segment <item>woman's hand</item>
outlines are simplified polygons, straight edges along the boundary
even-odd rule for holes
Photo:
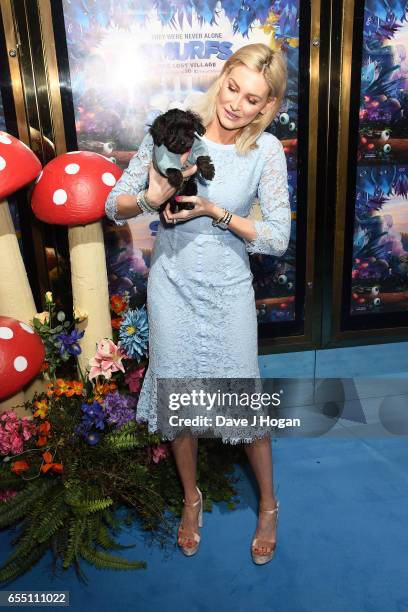
[[[194,209],[190,210],[185,209],[173,214],[170,209],[170,203],[168,202],[163,212],[163,216],[168,223],[174,223],[176,219],[179,222],[188,220],[200,216],[206,215],[214,218],[220,210],[216,205],[207,199],[201,196],[182,196],[180,195],[175,198],[177,202],[188,202],[194,204]]]
[[[152,162],[149,169],[149,186],[146,193],[146,197],[153,207],[158,208],[172,196],[176,192],[175,188],[171,186],[167,179],[159,174],[155,169]],[[183,177],[187,178],[197,172],[197,165],[195,164],[182,172]],[[188,158],[189,152],[187,152],[181,156],[181,163],[184,164]]]

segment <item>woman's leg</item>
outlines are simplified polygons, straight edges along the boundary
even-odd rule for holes
[[[198,440],[190,435],[182,435],[171,442],[171,446],[184,491],[184,498],[188,504],[194,502],[199,498],[196,486],[196,474],[197,460]],[[183,507],[182,522],[184,529],[189,532],[193,531],[198,533],[198,525],[199,503],[195,507],[187,506]],[[185,546],[189,541],[194,544],[193,540],[189,540],[188,536],[182,536],[179,540],[180,545]]]
[[[272,450],[270,436],[266,437],[244,445],[245,450],[257,481],[259,489],[259,509],[271,510],[276,506],[276,498],[274,494],[273,481]],[[273,542],[272,543],[276,541],[276,514],[263,513],[259,513],[256,537]],[[263,547],[254,550],[256,554],[269,554],[270,548]]]

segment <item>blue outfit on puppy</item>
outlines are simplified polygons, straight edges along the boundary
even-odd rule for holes
[[[180,154],[171,152],[165,145],[154,145],[153,152],[153,158],[159,172],[166,177],[168,168],[174,168],[181,171],[187,164],[191,165],[195,164],[199,156],[209,156],[209,152],[207,147],[199,135],[196,135],[186,163],[182,166],[180,159]]]

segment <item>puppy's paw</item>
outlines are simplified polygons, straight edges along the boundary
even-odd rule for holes
[[[166,170],[167,178],[171,186],[177,189],[178,190],[181,186],[183,182],[183,176],[180,170],[173,168],[167,168]]]
[[[215,169],[210,157],[208,156],[199,156],[196,161],[197,166],[198,170],[204,179],[208,180],[213,180],[215,173]]]

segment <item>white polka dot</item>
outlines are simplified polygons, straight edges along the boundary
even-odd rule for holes
[[[53,197],[53,203],[57,205],[62,205],[63,203],[64,205],[67,200],[67,194],[64,189],[59,189],[54,192]]]
[[[5,144],[11,144],[12,142],[12,140],[7,136],[3,134],[0,134],[0,143]]]
[[[6,166],[6,162],[5,160],[1,155],[0,157],[0,172],[2,169],[3,171]]]
[[[78,164],[72,163],[66,166],[64,170],[65,170],[66,173],[72,175],[78,173],[80,169],[80,167]]]
[[[109,186],[113,186],[116,184],[116,180],[113,174],[109,172],[105,172],[102,176],[102,180],[105,185]]]
[[[16,371],[21,372],[25,370],[27,368],[28,364],[27,359],[23,356],[19,356],[14,359],[14,363],[13,364]]]
[[[43,175],[43,171],[41,171],[39,175],[35,181],[36,185],[38,183]]]
[[[0,326],[0,339],[10,339],[14,336],[13,332],[10,328],[2,326],[1,328]]]
[[[20,327],[24,330],[29,333],[34,334],[34,330],[28,325],[22,322],[19,322]]]
[[[70,151],[72,152],[67,152],[66,155],[71,154],[75,154],[79,152],[77,151]]]

